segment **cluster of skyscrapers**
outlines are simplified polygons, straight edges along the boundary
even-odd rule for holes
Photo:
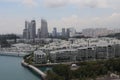
[[[35,20],[31,20],[31,22],[27,21],[25,21],[25,29],[23,31],[23,38],[25,39],[29,39],[42,38],[47,38],[48,36],[48,28],[47,21],[43,19],[41,19],[41,29],[39,28],[37,33],[36,28],[36,21]]]
[[[74,36],[76,34],[76,30],[73,28],[62,28],[62,30],[59,34],[59,32],[57,32],[57,28],[53,28],[52,35],[52,37],[59,37],[68,38]]]

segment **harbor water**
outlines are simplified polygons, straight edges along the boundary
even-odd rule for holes
[[[28,69],[22,66],[21,64],[22,58],[18,57],[3,56],[0,56],[0,80],[41,80],[41,78],[34,73]]]

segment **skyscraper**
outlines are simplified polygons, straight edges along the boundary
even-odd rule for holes
[[[24,29],[23,32],[23,38],[26,39],[27,37],[27,29]]]
[[[37,34],[37,38],[40,38],[41,37],[40,33],[41,35],[41,31],[39,27]]]
[[[41,32],[40,30],[41,34],[41,38],[47,38],[48,36],[48,28],[47,21],[43,19],[41,19]]]
[[[57,37],[57,28],[53,28],[52,36],[55,37]]]
[[[24,39],[28,39],[28,21],[25,21],[25,29],[23,29],[23,37]]]
[[[75,36],[76,32],[76,30],[75,29],[71,27],[72,28],[69,28],[70,33],[70,37],[71,37]]]
[[[35,39],[36,35],[36,24],[35,20],[30,21],[32,22],[25,21],[25,29],[23,31],[23,38],[26,39]]]
[[[69,38],[70,36],[70,30],[71,29],[67,28],[66,33],[66,37]]]
[[[35,39],[36,35],[36,21],[34,20],[32,20],[30,24],[30,39]]]
[[[66,33],[65,28],[62,28],[62,37],[65,37],[66,35]]]

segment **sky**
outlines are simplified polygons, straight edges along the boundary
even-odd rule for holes
[[[14,33],[18,34],[22,34],[22,32],[25,26],[25,20],[32,21],[30,20],[34,19],[36,20],[37,28],[39,28],[41,27],[40,22],[41,22],[41,18],[46,19],[48,23],[48,28],[50,33],[52,31],[53,27],[56,27],[60,32],[61,28],[65,28],[74,27],[77,31],[81,31],[82,29],[89,28],[110,28],[108,29],[120,28],[120,0],[0,0],[0,34]]]

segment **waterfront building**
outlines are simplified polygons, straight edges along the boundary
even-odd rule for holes
[[[96,54],[95,49],[94,47],[80,47],[82,48],[78,48],[78,53],[76,57],[76,60],[79,61],[90,60],[94,60],[96,58]]]
[[[51,61],[56,63],[61,62],[72,62],[76,61],[76,57],[77,51],[76,49],[62,49],[64,50],[60,50],[52,51],[50,53],[50,57]]]
[[[72,43],[71,44],[71,39],[68,41],[58,39],[60,40],[53,40],[53,42],[39,49],[50,55],[50,60],[53,62],[66,62],[79,61],[90,60],[103,59],[107,59],[116,57],[120,57],[120,49],[119,51],[120,45],[120,41],[116,39],[110,38],[91,38],[87,39],[73,39]]]
[[[47,57],[46,53],[42,52],[44,51],[38,50],[34,52],[34,60],[36,64],[43,64],[47,63]]]
[[[40,33],[41,37],[42,38],[48,38],[48,25],[46,20],[42,19],[41,20],[41,32],[40,30],[41,34]]]

